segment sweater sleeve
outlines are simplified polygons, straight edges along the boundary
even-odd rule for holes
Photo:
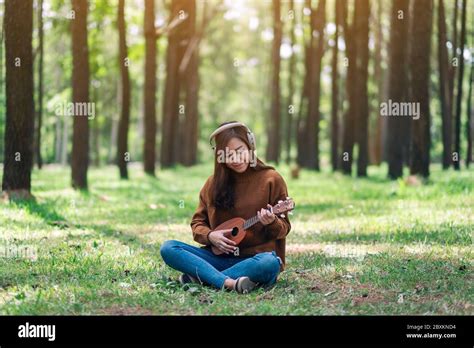
[[[270,239],[282,239],[286,237],[292,227],[288,218],[288,214],[285,214],[285,217],[283,218],[277,215],[274,221],[270,224],[265,227],[266,231]],[[276,205],[279,200],[284,200],[288,197],[288,193],[286,184],[283,178],[277,173],[273,182],[271,182],[270,195],[270,205]]]
[[[199,195],[199,203],[197,208],[194,214],[190,225],[191,225],[193,235],[193,239],[197,242],[204,245],[209,245],[211,244],[208,238],[208,235],[211,231],[208,214],[208,201],[207,203],[209,184],[210,180],[208,179],[202,188]]]

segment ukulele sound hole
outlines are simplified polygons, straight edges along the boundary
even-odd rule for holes
[[[235,226],[232,230],[231,234],[235,237],[238,233],[238,228],[236,227]]]

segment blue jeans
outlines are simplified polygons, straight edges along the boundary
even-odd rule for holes
[[[245,257],[240,257],[224,255],[218,256],[214,254],[210,249],[197,247],[175,240],[169,240],[162,245],[160,251],[162,258],[167,265],[179,271],[192,276],[204,283],[209,284],[219,289],[223,289],[225,279],[229,278],[234,279],[243,276],[247,276],[254,282],[267,286],[275,283],[280,270],[280,259],[274,251],[259,253],[253,256]]]

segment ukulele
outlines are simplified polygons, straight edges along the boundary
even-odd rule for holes
[[[215,230],[231,229],[231,231],[225,234],[227,238],[235,242],[237,246],[245,237],[247,230],[259,222],[258,215],[253,216],[253,217],[246,220],[242,218],[238,217],[230,219],[224,222],[215,228]],[[278,215],[283,218],[285,217],[284,213],[289,212],[290,215],[293,208],[294,210],[295,205],[294,201],[289,197],[283,201],[279,201],[274,207],[266,208],[274,214]],[[212,252],[216,255],[224,254],[221,250],[214,246],[211,246]],[[239,249],[238,247],[234,253],[235,257],[239,255]]]

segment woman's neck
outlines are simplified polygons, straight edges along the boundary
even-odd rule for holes
[[[250,179],[255,171],[250,165],[249,165],[245,171],[241,173],[236,172],[232,170],[232,175],[236,182],[237,181],[246,181]]]

